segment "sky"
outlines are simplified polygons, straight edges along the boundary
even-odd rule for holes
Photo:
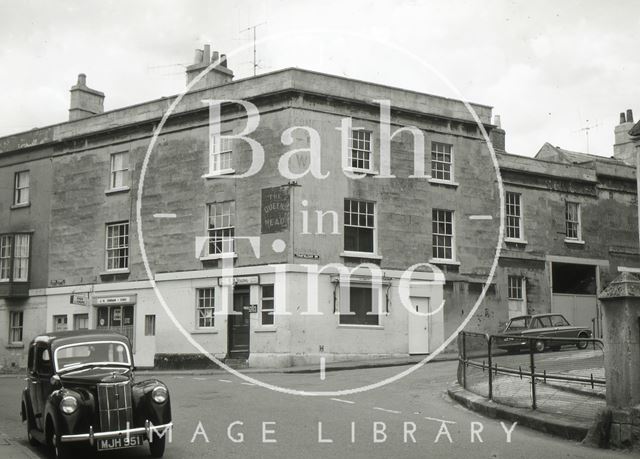
[[[226,54],[236,79],[253,75],[253,44],[251,26],[256,26],[258,74],[289,67],[298,67],[490,105],[500,115],[509,153],[533,156],[546,141],[563,148],[611,157],[614,131],[621,111],[634,108],[636,121],[640,118],[640,41],[636,38],[640,25],[640,2],[632,0],[600,1],[471,1],[347,0],[125,1],[0,1],[0,85],[4,95],[0,110],[0,137],[68,120],[69,89],[76,81],[78,73],[86,73],[89,87],[105,92],[105,110],[109,110],[180,93],[185,87],[185,67],[193,62],[194,50],[209,42],[213,49]]]

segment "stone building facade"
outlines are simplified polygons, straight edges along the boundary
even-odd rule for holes
[[[111,328],[131,337],[138,366],[187,365],[204,351],[220,359],[247,360],[250,366],[276,366],[435,352],[463,322],[482,294],[485,298],[466,327],[496,332],[512,314],[560,310],[581,321],[592,319],[579,303],[619,269],[639,267],[634,169],[615,159],[568,160],[545,146],[534,160],[504,153],[504,132],[492,119],[491,107],[298,69],[288,69],[235,81],[224,60],[197,83],[194,77],[221,56],[205,47],[187,70],[188,91],[181,99],[165,98],[103,113],[103,94],[87,87],[84,75],[72,89],[70,121],[0,139],[0,176],[4,185],[0,199],[0,233],[23,243],[22,233],[30,234],[27,281],[0,279],[0,352],[4,366],[24,366],[23,345],[38,332],[77,328]],[[584,268],[572,286],[553,290],[553,274],[573,266],[594,266],[594,274]],[[504,182],[508,236],[496,261],[501,208],[497,166]],[[23,169],[30,175],[28,204],[13,205]],[[260,113],[254,130],[239,138],[254,119],[247,110],[253,107]],[[212,101],[220,101],[220,124],[212,123]],[[492,157],[483,132],[487,133],[498,155]],[[14,263],[17,244],[12,242],[8,263]],[[578,213],[567,212],[567,202],[578,203]],[[258,144],[264,153],[264,164],[257,160]],[[494,263],[497,268],[492,282],[486,283]],[[353,270],[349,283],[340,270]]]

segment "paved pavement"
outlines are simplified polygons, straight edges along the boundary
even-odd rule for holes
[[[621,453],[589,449],[574,442],[547,435],[518,425],[489,418],[468,410],[449,398],[445,390],[456,378],[457,362],[436,362],[428,365],[389,385],[364,392],[323,397],[295,396],[270,390],[228,374],[163,374],[157,376],[166,382],[171,391],[175,430],[172,443],[168,445],[165,458],[231,457],[294,458],[337,457],[362,458],[414,457],[445,458],[471,457],[490,458],[546,457],[579,458],[630,457]],[[269,384],[310,391],[342,390],[375,383],[407,370],[409,366],[386,367],[327,372],[322,380],[320,373],[255,373],[251,376]],[[20,391],[24,381],[19,376],[8,376],[0,379],[0,431],[15,445],[0,449],[0,457],[29,457],[8,454],[26,451],[44,458],[43,449],[29,447],[18,414]],[[98,457],[144,457],[148,452],[143,448],[102,454]],[[82,450],[77,457],[85,457],[90,451]],[[511,437],[505,432],[513,427]]]

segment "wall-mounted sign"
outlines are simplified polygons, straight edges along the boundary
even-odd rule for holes
[[[250,313],[257,313],[257,308],[258,308],[257,304],[253,304],[243,307]]]
[[[231,279],[227,277],[222,277],[218,279],[218,285],[222,286],[241,285],[250,285],[259,284],[259,276],[243,276],[239,277],[235,277]]]
[[[290,208],[290,199],[288,187],[281,187],[265,188],[261,190],[261,234],[277,233],[285,231],[289,228]]]
[[[101,297],[94,297],[92,304],[98,306],[111,305],[136,304],[136,295],[130,295],[128,296]]]
[[[293,254],[296,258],[309,259],[319,259],[320,257],[318,253],[312,252],[297,252]]]
[[[81,294],[71,294],[70,297],[70,304],[80,305],[83,306],[87,306],[89,301],[88,296],[89,295]]]

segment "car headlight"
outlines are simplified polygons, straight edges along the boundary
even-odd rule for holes
[[[64,414],[72,414],[77,410],[78,406],[78,402],[76,398],[68,395],[63,397],[60,403],[60,407]]]
[[[155,402],[160,404],[165,402],[167,400],[168,396],[168,392],[165,386],[158,386],[152,390],[152,397]]]

